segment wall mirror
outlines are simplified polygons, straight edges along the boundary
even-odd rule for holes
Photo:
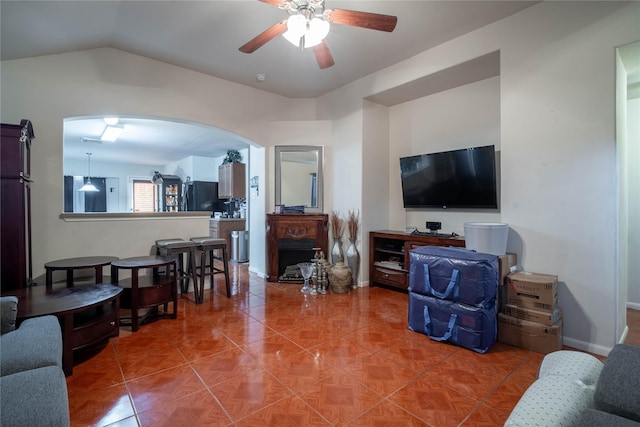
[[[323,207],[323,146],[275,146],[275,204],[289,206],[305,206],[305,213],[322,213]]]

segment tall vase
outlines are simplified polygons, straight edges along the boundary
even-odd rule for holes
[[[334,243],[331,252],[331,263],[334,265],[340,262],[344,261],[344,255],[342,247],[342,243],[341,236],[336,236],[338,237],[334,237]]]
[[[346,257],[348,265],[351,270],[352,274],[352,281],[351,288],[355,290],[358,286],[358,277],[360,261],[360,255],[357,249],[356,244],[356,238],[349,238],[350,243],[347,249],[346,253]]]

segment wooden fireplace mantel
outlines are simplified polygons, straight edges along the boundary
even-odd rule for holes
[[[315,246],[321,248],[328,257],[328,214],[267,214],[266,223],[267,272],[268,280],[273,281],[277,281],[279,274],[279,241],[282,239],[290,239],[294,240],[311,239],[315,240]]]

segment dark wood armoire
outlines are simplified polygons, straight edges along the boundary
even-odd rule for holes
[[[31,142],[34,138],[33,126],[29,120],[22,120],[20,124],[1,124],[0,169],[1,188],[0,197],[0,247],[1,269],[0,293],[7,291],[26,287],[32,285],[31,215],[31,169],[30,158]]]

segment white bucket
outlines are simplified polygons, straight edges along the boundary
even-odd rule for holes
[[[482,253],[486,253],[496,255],[505,255],[506,251],[508,231],[508,224],[502,223],[474,222],[464,222],[465,240],[466,248]]]

